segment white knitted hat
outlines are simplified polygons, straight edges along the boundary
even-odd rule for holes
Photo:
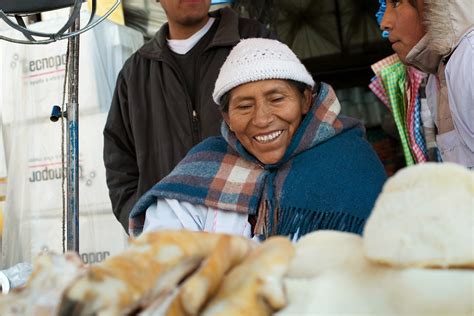
[[[314,86],[314,81],[312,77],[298,58],[288,46],[276,40],[260,38],[242,39],[231,51],[221,68],[215,86],[213,94],[214,103],[220,104],[220,99],[225,93],[238,86],[247,83],[261,80],[272,79],[289,79],[304,83],[312,87]]]

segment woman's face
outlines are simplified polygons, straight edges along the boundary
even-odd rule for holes
[[[395,51],[402,62],[406,64],[406,57],[413,47],[419,42],[426,32],[423,22],[423,18],[424,0],[417,0],[417,8],[411,5],[409,0],[386,0],[386,6],[387,6],[381,25],[381,29],[389,31],[389,39],[392,45],[393,50]]]
[[[283,156],[301,122],[303,115],[307,113],[311,104],[311,92],[308,88],[303,95],[292,85],[284,80],[262,80],[241,85],[231,90],[228,113],[224,113],[224,118],[230,129],[246,149],[264,164],[272,164],[278,162]]]

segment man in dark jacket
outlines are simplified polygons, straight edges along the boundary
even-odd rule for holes
[[[261,23],[239,17],[235,12],[228,8],[209,13],[210,0],[160,0],[169,22],[162,26],[153,39],[147,43],[130,57],[119,74],[113,99],[104,131],[104,159],[106,170],[107,183],[114,213],[127,232],[129,214],[137,199],[157,182],[169,173],[185,155],[189,149],[205,138],[220,134],[220,126],[221,116],[211,96],[219,70],[231,49],[241,38],[258,37],[274,37]]]

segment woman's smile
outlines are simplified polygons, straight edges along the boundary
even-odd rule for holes
[[[254,138],[258,143],[265,144],[272,142],[278,139],[280,136],[284,131],[285,130],[278,130],[273,132],[265,134],[261,134],[256,136],[254,136]]]

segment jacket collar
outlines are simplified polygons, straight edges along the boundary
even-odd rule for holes
[[[424,17],[424,21],[427,27],[427,33],[409,53],[407,56],[407,62],[411,65],[427,73],[436,74],[442,59],[450,55],[457,46],[462,38],[474,25],[474,15],[471,13],[474,8],[474,0],[425,0]]]
[[[236,12],[229,8],[223,8],[216,11],[210,12],[209,16],[217,18],[219,24],[215,35],[208,47],[221,46],[233,46],[239,42],[240,36],[238,26],[239,18]],[[168,23],[164,23],[152,39],[143,45],[138,51],[139,54],[146,58],[153,59],[160,59],[164,50],[167,46],[167,42],[166,39],[169,32],[169,28]]]
[[[430,38],[427,33],[412,49],[406,57],[407,63],[424,72],[433,74],[437,74],[438,67],[442,57],[430,48]]]
[[[220,16],[220,22],[215,36],[210,45],[210,47],[215,46],[233,46],[237,44],[240,40],[240,33],[238,28],[239,24],[239,17],[237,13],[233,10],[229,8],[224,8],[219,10],[211,12],[209,15],[212,17],[219,18]]]

